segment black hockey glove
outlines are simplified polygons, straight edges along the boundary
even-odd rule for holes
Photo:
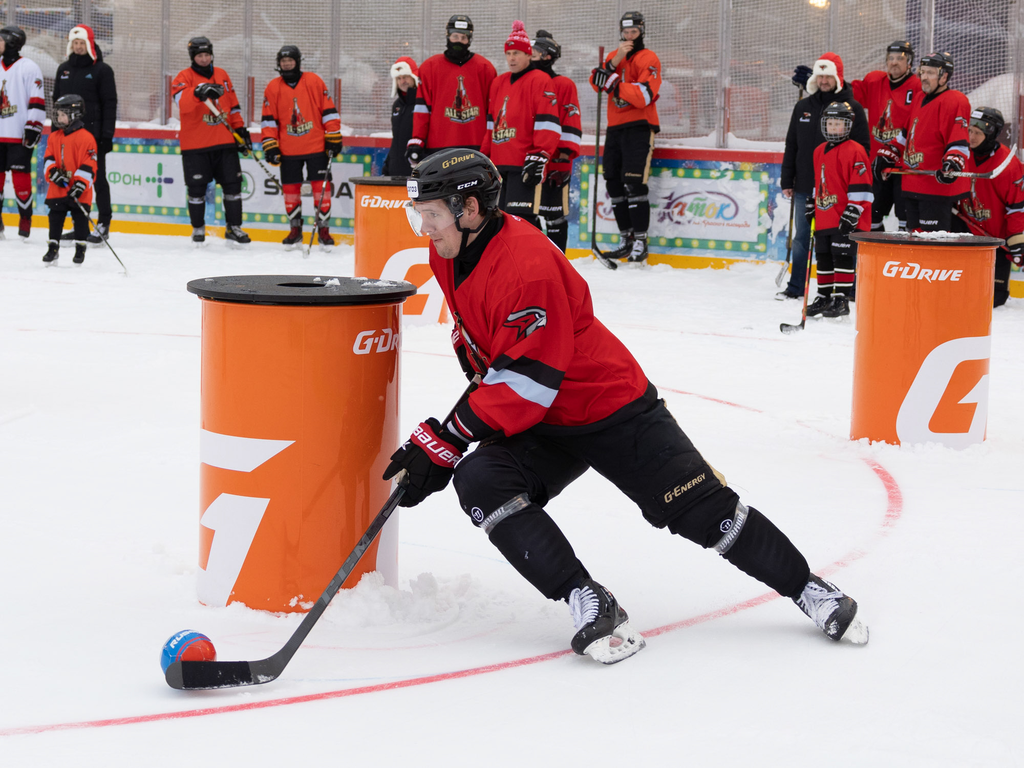
[[[281,152],[277,141],[273,139],[264,139],[263,144],[263,149],[264,157],[270,165],[277,166],[281,164]]]
[[[813,224],[816,210],[816,206],[814,196],[808,198],[805,204],[805,213],[804,211],[805,218],[808,224]]]
[[[250,133],[247,128],[243,127],[238,128],[233,131],[244,141],[238,146],[242,154],[247,156],[252,153],[253,149]]]
[[[548,172],[544,183],[548,186],[557,189],[562,187],[571,179],[572,171],[572,161],[550,161],[548,165]]]
[[[407,145],[404,155],[408,162],[414,167],[420,163],[423,158],[423,147],[417,144],[410,144]]]
[[[892,148],[887,145],[883,145],[879,150],[872,164],[872,169],[875,180],[884,181],[888,178],[888,172],[899,165],[900,161],[900,155]]]
[[[340,132],[325,133],[325,151],[328,157],[332,158],[342,153],[343,149],[342,137]]]
[[[67,194],[69,198],[77,202],[79,198],[86,191],[87,185],[85,181],[81,179],[74,179],[69,185]]]
[[[193,92],[196,98],[200,101],[212,100],[221,97],[225,91],[224,87],[215,83],[201,83],[195,87]]]
[[[403,507],[414,507],[433,493],[443,490],[451,480],[455,466],[468,446],[466,442],[442,427],[434,417],[419,425],[407,442],[391,456],[391,462],[383,475],[383,480],[389,480],[405,468],[408,474],[404,482],[406,490],[399,504]]]
[[[544,170],[548,160],[547,156],[543,154],[531,154],[525,156],[522,174],[523,183],[528,186],[534,187],[543,180]]]
[[[592,79],[595,87],[606,92],[611,92],[615,87],[619,81],[619,76],[614,69],[600,67],[592,70]]]
[[[813,72],[812,68],[806,65],[798,65],[795,69],[792,78],[792,82],[799,87],[806,90],[806,87],[809,79]]]
[[[964,171],[965,159],[963,155],[959,153],[950,153],[944,157],[941,169],[936,172],[936,178],[939,183],[946,184],[953,184],[959,177],[954,174]]]
[[[839,232],[844,235],[851,234],[857,227],[861,214],[861,209],[852,203],[848,203],[840,217]]]
[[[39,129],[28,127],[24,127],[22,143],[25,148],[34,148],[39,142],[41,136],[41,132]]]
[[[1007,239],[1006,249],[1008,252],[1008,256],[1013,263],[1019,267],[1024,266],[1024,235],[1016,235]]]
[[[66,187],[70,183],[71,175],[67,170],[61,168],[55,164],[51,166],[46,175],[50,182],[60,187]]]

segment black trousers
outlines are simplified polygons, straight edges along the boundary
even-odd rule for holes
[[[65,197],[47,199],[49,232],[49,240],[60,242],[66,217],[70,213],[73,222],[74,240],[78,242],[85,242],[90,232],[87,213],[91,211],[91,206],[84,203],[85,213],[77,204]]]
[[[499,197],[499,209],[524,219],[540,229],[540,219],[538,215],[542,190],[542,185],[528,185],[523,182],[522,175],[522,167],[502,166],[497,168],[502,178],[502,185]]]
[[[97,171],[94,183],[94,196],[98,217],[98,223],[108,227],[112,217],[110,184],[106,176],[106,152],[97,151]]]
[[[901,188],[901,176],[892,173],[885,180],[873,179],[872,226],[872,231],[882,231],[884,226],[884,219],[894,207],[901,228],[906,228],[906,208]]]
[[[907,230],[932,232],[939,231],[952,231],[953,214],[952,209],[958,199],[954,197],[919,197],[905,196],[905,203],[907,219]]]

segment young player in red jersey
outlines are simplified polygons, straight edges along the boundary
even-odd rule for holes
[[[546,30],[538,30],[533,46],[532,62],[534,67],[548,74],[551,78],[550,85],[557,99],[558,117],[561,128],[561,137],[555,154],[549,163],[540,198],[539,213],[545,222],[545,231],[549,238],[565,253],[568,239],[569,190],[573,161],[579,154],[582,134],[578,93],[574,81],[553,71],[553,65],[561,56],[561,47]]]
[[[969,194],[969,180],[952,174],[963,171],[969,155],[968,126],[971,109],[966,95],[947,86],[955,68],[949,53],[932,53],[922,58],[918,71],[921,82],[921,92],[914,97],[900,135],[895,142],[879,150],[874,159],[875,175],[884,178],[889,170],[901,164],[906,169],[934,171],[934,175],[905,175],[901,182],[907,215],[907,228],[911,231],[949,231],[952,223],[952,210],[957,200]]]
[[[824,111],[821,118],[821,130],[827,142],[816,147],[813,156],[816,175],[814,195],[807,203],[806,215],[815,225],[815,251],[817,262],[817,297],[807,308],[807,316],[839,317],[849,315],[848,303],[854,288],[857,244],[849,239],[849,234],[855,231],[868,231],[871,222],[872,178],[867,152],[857,141],[848,141],[855,119],[854,108],[847,102],[832,102]]]
[[[342,150],[340,117],[323,81],[317,74],[301,71],[301,52],[297,46],[285,45],[277,52],[277,70],[281,75],[268,83],[265,90],[262,119],[263,149],[267,162],[281,166],[281,178],[286,212],[291,222],[290,234],[282,241],[288,247],[302,244],[302,211],[301,188],[304,178],[310,181],[314,201],[321,204],[314,216],[320,244],[327,246],[335,245],[328,226],[333,190],[329,183],[324,191],[329,164]]]
[[[973,234],[1001,238],[1006,241],[1005,247],[998,248],[995,269],[994,306],[1004,305],[1009,297],[1009,279],[1011,262],[1020,266],[1024,265],[1024,165],[1015,155],[999,175],[990,179],[973,179],[968,197],[958,200],[959,213]],[[972,111],[969,129],[969,139],[972,152],[965,167],[966,171],[984,173],[992,171],[1001,165],[1009,153],[1009,149],[997,140],[1004,127],[1004,118],[999,110],[988,107],[980,107]]]
[[[531,64],[533,47],[522,22],[517,20],[504,46],[508,70],[492,82],[488,98],[487,130],[481,150],[499,168],[503,181],[499,207],[503,210],[521,216],[540,228],[538,212],[546,166],[560,144],[562,131],[558,118],[558,101],[549,75]]]
[[[53,129],[49,137],[44,158],[44,176],[50,182],[46,197],[49,210],[49,236],[48,249],[43,258],[44,263],[50,264],[56,261],[59,255],[60,242],[66,216],[70,213],[74,227],[75,252],[73,263],[80,264],[84,261],[89,233],[88,213],[91,207],[97,162],[97,145],[94,137],[84,128],[85,100],[77,95],[69,94],[59,98],[55,104],[52,125]]]
[[[899,40],[890,44],[886,50],[885,70],[871,71],[861,80],[853,80],[852,85],[854,98],[867,110],[871,129],[871,147],[869,159],[873,162],[879,150],[885,145],[896,140],[900,133],[900,126],[904,125],[914,96],[920,91],[920,80],[912,71],[914,52],[910,42]],[[894,206],[901,231],[906,229],[906,215],[901,189],[901,176],[892,174],[884,179],[878,178],[874,179],[871,230],[884,231],[884,219]]]
[[[216,181],[222,188],[225,219],[225,238],[229,243],[248,244],[251,238],[242,230],[242,173],[238,153],[252,151],[252,145],[248,130],[244,126],[238,99],[230,78],[223,69],[213,66],[213,45],[208,38],[200,36],[189,39],[188,46],[191,66],[178,73],[172,81],[171,94],[179,110],[180,122],[179,139],[187,190],[190,221],[193,228],[192,241],[197,244],[205,242],[206,191],[210,181]],[[245,142],[241,150],[231,132],[238,133]],[[205,102],[211,101],[221,114],[216,117]]]
[[[497,169],[479,151],[451,149],[432,156],[415,168],[408,182],[410,220],[416,233],[430,236],[429,260],[455,320],[454,345],[467,376],[479,377],[479,386],[458,403],[448,424],[428,418],[392,457],[385,480],[404,470],[402,506],[412,507],[453,480],[463,510],[518,572],[547,598],[567,601],[577,630],[571,648],[606,664],[621,661],[642,649],[644,642],[611,592],[594,580],[544,506],[592,466],[637,505],[648,522],[717,552],[732,564],[796,602],[832,640],[868,641],[868,629],[858,620],[856,602],[810,572],[805,558],[785,535],[756,509],[746,506],[705,461],[681,429],[628,349],[596,317],[587,283],[544,235],[518,217],[503,214],[497,206],[501,183]],[[462,459],[474,441],[480,445]]]
[[[603,158],[604,176],[620,235],[620,247],[606,255],[610,258],[627,258],[631,261],[642,262],[648,257],[647,237],[650,220],[648,180],[655,135],[660,129],[656,104],[661,84],[660,61],[654,52],[646,48],[644,39],[645,19],[641,12],[627,12],[620,20],[621,41],[602,67],[593,70],[590,80],[593,89],[608,92],[607,120],[608,126]]]
[[[495,66],[483,56],[470,51],[474,29],[472,20],[467,15],[455,14],[449,20],[446,27],[446,50],[427,59],[419,69],[420,84],[417,93],[413,124],[413,135],[407,144],[406,156],[412,167],[432,152],[451,147],[465,147],[477,149],[482,145],[486,131],[486,116],[487,98],[491,84],[496,76]]]

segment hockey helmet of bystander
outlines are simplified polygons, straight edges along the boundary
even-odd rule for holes
[[[635,28],[639,30],[641,39],[645,32],[645,18],[643,13],[638,11],[631,11],[623,14],[620,20],[620,31],[631,28]]]
[[[203,53],[207,53],[213,56],[214,52],[212,43],[206,36],[197,36],[190,39],[187,44],[189,56],[191,61],[195,62],[196,56]]]
[[[557,61],[561,55],[561,47],[551,35],[544,30],[538,30],[532,45],[535,53],[539,53],[541,57],[548,56],[552,62]]]
[[[947,75],[945,82],[939,82],[940,86],[948,84],[954,71],[954,62],[952,56],[947,52],[933,52],[924,56],[919,63],[919,74],[922,67],[933,67],[939,70],[939,76],[940,80],[943,72]]]
[[[848,102],[833,101],[823,112],[820,121],[821,133],[829,143],[836,144],[840,143],[848,138],[851,132],[855,116],[854,111]]]
[[[54,102],[52,120],[54,127],[59,129],[63,129],[82,119],[85,114],[85,103],[84,98],[76,94],[67,94],[59,98]]]
[[[3,41],[5,46],[5,58],[7,54],[18,54],[27,41],[26,33],[19,27],[11,25],[0,28],[0,37]]]
[[[972,110],[969,129],[971,134],[970,143],[973,151],[981,155],[991,152],[996,146],[999,136],[1005,125],[1005,120],[1000,110],[990,107],[979,107]],[[978,131],[984,136],[978,141],[974,131]]]
[[[472,41],[474,25],[469,16],[462,14],[456,14],[451,16],[446,26],[446,36],[456,33],[465,35],[468,38],[467,47]]]

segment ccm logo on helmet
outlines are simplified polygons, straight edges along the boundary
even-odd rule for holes
[[[458,163],[468,160],[474,159],[475,155],[471,154],[467,154],[447,160],[442,163],[442,168],[445,169]]]
[[[373,196],[365,195],[360,198],[360,204],[362,207],[375,208],[403,208],[407,202],[403,200],[387,200],[382,198],[378,195]]]
[[[474,180],[469,182],[464,183],[457,186],[457,190],[461,190],[467,188],[476,186],[479,184],[479,180]]]
[[[883,275],[887,277],[897,277],[901,279],[912,279],[925,280],[929,282],[938,281],[960,282],[963,270],[922,269],[920,265],[912,262],[906,264],[896,261],[890,261],[883,266]]]

